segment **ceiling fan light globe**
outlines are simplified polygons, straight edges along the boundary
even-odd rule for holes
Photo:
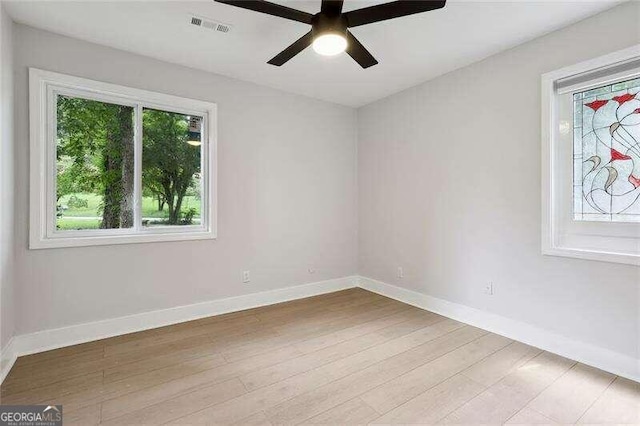
[[[330,34],[324,34],[319,36],[315,38],[312,45],[315,52],[321,55],[328,56],[333,56],[344,52],[347,47],[347,41],[345,37],[339,34],[332,33]]]

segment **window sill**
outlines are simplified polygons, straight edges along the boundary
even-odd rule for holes
[[[598,261],[632,265],[636,266],[640,266],[640,256],[635,254],[610,252],[564,247],[545,247],[542,251],[542,255],[567,257],[588,260],[593,260]]]
[[[40,238],[30,241],[29,249],[41,249],[64,248],[112,245],[162,242],[185,241],[216,239],[214,232],[209,230],[201,230],[203,231],[181,232],[174,231],[170,232],[159,232],[122,235],[84,236],[71,237],[67,236],[62,237]]]

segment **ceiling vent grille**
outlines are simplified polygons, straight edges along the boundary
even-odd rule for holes
[[[190,18],[190,24],[196,26],[210,30],[219,32],[223,33],[227,33],[231,31],[231,25],[214,21],[209,19],[197,16],[190,15],[189,20]]]
[[[225,33],[229,32],[231,28],[230,27],[229,25],[223,24],[218,24],[216,28],[217,31]]]

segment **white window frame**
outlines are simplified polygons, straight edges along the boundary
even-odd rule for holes
[[[217,143],[216,130],[217,107],[215,103],[169,95],[81,78],[34,68],[29,68],[30,156],[30,249],[36,249],[172,241],[215,239],[217,235]],[[136,122],[134,128],[135,157],[134,210],[135,214],[134,227],[127,229],[70,230],[56,232],[56,107],[58,93],[67,95],[131,106],[136,109]],[[203,116],[203,129],[201,151],[202,199],[201,220],[200,225],[163,226],[143,227],[140,216],[142,161],[142,108],[152,108],[172,112]]]
[[[544,74],[541,81],[542,125],[542,254],[627,264],[640,266],[640,223],[580,222],[573,221],[573,201],[564,199],[573,192],[569,190],[573,178],[572,163],[561,163],[560,124],[558,118],[558,108],[556,83],[560,80],[599,70],[604,70],[640,58],[640,44],[623,50]],[[600,77],[591,84],[587,83],[575,89],[580,91],[625,79],[632,79],[640,76],[640,70],[631,70],[620,73],[613,73]]]

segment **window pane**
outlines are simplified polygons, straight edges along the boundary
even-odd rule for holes
[[[57,207],[56,227],[58,231],[73,230],[129,228],[133,226],[134,176],[134,111],[132,107],[79,98],[57,95],[56,187]]]
[[[640,89],[636,80],[618,82],[574,95],[574,120],[577,126],[574,138],[574,219],[591,221],[640,222],[640,101],[638,93]]]
[[[146,227],[157,226],[199,225],[201,221],[202,192],[201,171],[202,117],[144,108],[143,113],[142,194],[142,225]]]

